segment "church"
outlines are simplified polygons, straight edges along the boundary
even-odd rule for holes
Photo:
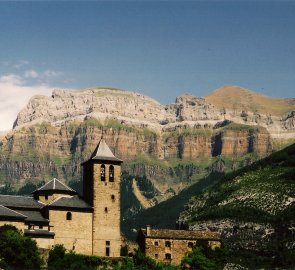
[[[102,138],[90,158],[82,164],[83,168],[83,195],[79,196],[76,191],[67,186],[59,180],[54,179],[34,191],[32,197],[4,195],[0,195],[0,227],[6,224],[12,225],[22,231],[25,235],[29,236],[35,240],[40,248],[48,249],[57,244],[63,244],[66,249],[88,255],[119,257],[121,246],[120,217],[120,206],[121,160],[114,156],[104,139]]]

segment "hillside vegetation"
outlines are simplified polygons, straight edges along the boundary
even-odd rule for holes
[[[254,262],[257,263],[258,256],[261,264],[288,266],[295,264],[294,258],[295,252],[295,235],[294,231],[295,215],[295,144],[294,144],[272,155],[249,166],[227,174],[216,184],[204,190],[201,194],[194,196],[186,206],[186,210],[181,214],[181,220],[194,229],[206,228],[219,231],[227,241],[232,251],[236,253],[254,257]]]

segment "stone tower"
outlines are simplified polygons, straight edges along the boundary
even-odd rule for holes
[[[102,138],[89,160],[83,163],[83,199],[93,207],[92,238],[92,255],[102,256],[119,257],[120,255],[121,242],[120,223],[120,195],[121,173],[121,166],[122,160],[115,157],[106,143],[103,138]]]

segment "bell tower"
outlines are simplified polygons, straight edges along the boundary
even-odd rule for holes
[[[104,139],[102,138],[89,160],[83,163],[83,199],[93,207],[92,236],[92,254],[99,256],[120,257],[121,242],[120,221],[120,196],[121,174],[121,164],[123,161],[114,156]]]

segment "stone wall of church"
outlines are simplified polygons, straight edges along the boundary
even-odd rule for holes
[[[39,195],[39,196],[38,200],[43,203],[47,204],[58,198],[63,197],[72,197],[71,195],[63,194],[53,193],[55,194],[47,195],[48,196],[43,195]]]
[[[40,248],[46,249],[50,249],[55,243],[55,240],[50,238],[41,238],[37,237],[39,238],[30,237],[33,239],[37,242],[37,246]]]
[[[105,180],[101,181],[101,164],[94,164],[94,204],[93,239],[93,254],[99,256],[119,257],[120,255],[121,242],[120,223],[120,185],[121,169],[120,165],[114,165],[114,181],[110,183],[109,172],[109,168],[111,164],[105,164]]]
[[[49,215],[50,223],[53,227],[54,233],[55,231],[54,244],[63,244],[67,250],[73,250],[78,253],[89,255],[92,255],[92,213],[74,211],[62,210],[58,210],[49,210]],[[67,220],[67,214],[69,211],[71,214],[71,220]]]
[[[19,230],[23,232],[25,231],[23,230],[27,228],[27,227],[24,223],[23,221],[0,221],[0,227],[4,225],[11,225],[15,227]]]

